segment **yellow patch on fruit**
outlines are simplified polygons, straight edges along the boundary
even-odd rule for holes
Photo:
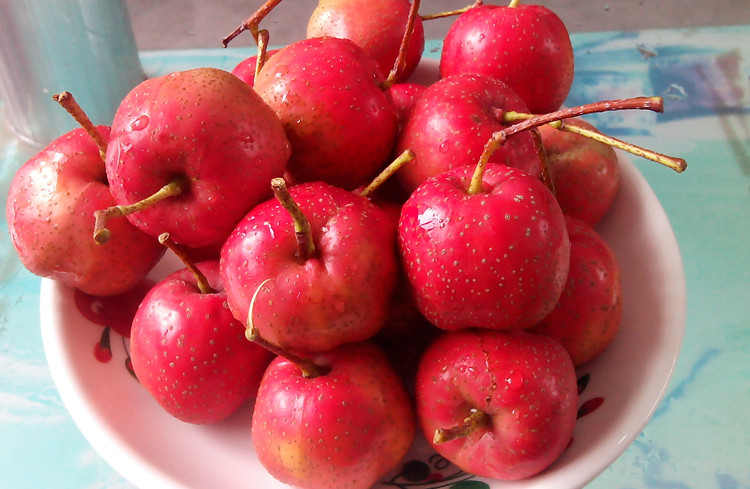
[[[304,456],[303,456],[300,444],[295,439],[291,439],[287,440],[279,440],[278,442],[279,462],[290,472],[304,472],[307,462]]]

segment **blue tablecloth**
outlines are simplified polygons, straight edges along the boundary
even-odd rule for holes
[[[747,415],[750,398],[750,288],[746,279],[750,266],[750,60],[750,26],[717,28],[576,34],[573,38],[577,56],[576,78],[569,105],[610,98],[657,94],[666,98],[666,114],[605,114],[592,120],[606,133],[688,160],[689,169],[681,175],[647,161],[635,161],[654,189],[672,223],[682,253],[687,280],[688,316],[683,349],[667,394],[647,427],[626,452],[588,487],[595,489],[677,488],[682,489],[736,489],[750,487],[750,426]],[[4,215],[0,223],[0,487],[11,489],[133,488],[96,454],[68,415],[53,384],[42,347],[39,324],[39,279],[22,268],[11,246]],[[148,74],[207,65],[230,69],[249,52],[237,49],[200,51],[144,52],[141,59]],[[32,154],[0,123],[0,194],[4,201],[14,169]],[[425,55],[437,58],[441,44],[429,41]]]

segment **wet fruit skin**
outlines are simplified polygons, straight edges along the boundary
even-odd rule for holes
[[[556,460],[569,443],[575,424],[578,406],[577,381],[574,367],[564,348],[553,339],[524,331],[495,331],[483,329],[471,329],[445,333],[429,346],[421,361],[417,377],[417,414],[423,434],[439,453],[465,471],[483,477],[505,480],[516,480],[526,478],[539,472]],[[433,441],[435,430],[455,427],[471,414],[475,409],[489,418],[468,435],[438,444]]]
[[[147,295],[136,313],[131,330],[131,358],[134,371],[141,384],[168,413],[185,422],[196,424],[214,423],[228,417],[255,394],[264,371],[272,356],[269,352],[245,339],[245,325],[234,319],[226,303],[226,295],[220,282],[218,260],[197,263],[198,268],[205,274],[215,292],[201,293],[191,272],[187,269],[178,270],[158,283]]]
[[[53,279],[92,295],[109,296],[127,292],[143,279],[164,254],[164,249],[155,238],[141,231],[125,220],[112,221],[113,238],[104,247],[93,241],[94,222],[93,213],[115,203],[108,184],[104,163],[93,139],[80,127],[59,136],[20,167],[11,182],[5,208],[10,239],[23,265],[36,275]],[[109,136],[109,127],[97,126],[105,141]]]
[[[619,186],[620,170],[616,152],[611,146],[577,134],[556,129],[546,124],[538,129],[549,162],[550,174],[558,201],[565,214],[583,221],[592,226],[596,226],[607,213],[615,200]],[[593,125],[578,117],[565,122],[568,126],[573,125],[596,131]]]
[[[263,338],[286,349],[298,352],[324,351],[348,342],[362,341],[375,335],[384,324],[397,278],[397,255],[395,249],[395,231],[392,218],[367,198],[322,182],[307,182],[290,187],[289,192],[310,223],[315,252],[311,257],[301,258],[291,216],[274,198],[256,207],[243,218],[229,237],[221,251],[221,272],[232,311],[238,320],[245,322],[252,306],[254,324]],[[253,298],[263,283],[255,302]]]
[[[508,126],[501,120],[504,111],[529,112],[528,108],[515,91],[506,84],[491,77],[470,73],[446,77],[428,86],[415,101],[396,142],[396,149],[399,153],[407,149],[413,150],[416,156],[414,160],[400,169],[396,176],[403,187],[410,193],[428,178],[460,166],[477,164],[487,142],[494,132],[504,129]],[[490,161],[521,169],[540,178],[546,163],[541,141],[536,129],[514,135],[490,157]]]
[[[303,378],[300,367],[279,356],[269,366],[259,388],[252,424],[252,439],[260,462],[278,480],[297,487],[313,489],[368,489],[382,476],[400,463],[411,445],[416,429],[412,404],[400,379],[390,366],[382,352],[370,342],[348,344],[313,357],[316,364],[330,367],[330,372],[314,378]]]
[[[622,293],[620,268],[615,255],[607,244],[594,228],[577,219],[566,215],[566,222],[571,243],[570,268],[566,285],[555,309],[539,323],[529,330],[555,338],[564,346],[570,355],[575,366],[579,366],[591,361],[603,353],[615,339],[620,326],[622,315]]]
[[[327,36],[350,39],[364,50],[377,62],[383,76],[387,78],[395,63],[406,27],[411,2],[407,0],[380,0],[376,2],[368,0],[321,0],[309,19],[307,30],[307,38]],[[397,81],[405,81],[415,69],[421,58],[425,43],[425,36],[421,18],[417,16],[411,38],[406,52],[405,67],[399,74]]]
[[[294,182],[323,181],[350,190],[367,183],[386,165],[390,157],[398,126],[397,114],[387,95],[380,86],[384,80],[375,61],[361,48],[350,40],[331,37],[308,38],[286,46],[269,58],[255,79],[255,89],[281,120],[292,147],[287,171]]]
[[[196,68],[149,79],[135,87],[122,101],[114,117],[106,158],[107,175],[116,202],[120,205],[128,205],[150,196],[171,181],[180,181],[186,188],[181,194],[162,201],[151,207],[126,216],[134,225],[155,237],[166,231],[177,242],[190,247],[212,246],[223,241],[246,212],[271,195],[268,181],[284,172],[291,150],[280,121],[253,89],[229,72],[213,68]]]
[[[495,164],[488,164],[483,177],[482,191],[472,195],[467,192],[474,168],[470,166],[457,168],[426,181],[409,198],[403,206],[399,222],[398,237],[403,266],[415,295],[417,307],[428,320],[441,329],[452,330],[474,327],[493,329],[523,329],[534,325],[553,309],[561,293],[568,273],[570,246],[562,212],[550,191],[537,179],[517,169]]]
[[[440,72],[442,77],[460,73],[477,73],[494,77],[508,84],[521,96],[531,112],[539,114],[555,111],[563,104],[572,85],[574,74],[574,55],[568,31],[559,16],[543,5],[522,4],[515,7],[492,5],[485,5],[470,9],[457,18],[444,39],[440,63]]]

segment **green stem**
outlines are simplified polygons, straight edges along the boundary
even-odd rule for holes
[[[359,192],[360,196],[367,197],[370,195],[376,190],[407,162],[412,161],[415,157],[415,153],[410,149],[408,149],[403,152],[380,173],[369,185]]]
[[[172,181],[165,185],[152,195],[138,202],[125,206],[119,205],[112,206],[108,208],[95,211],[94,240],[99,244],[104,244],[111,238],[111,232],[106,228],[110,219],[124,217],[128,215],[150,207],[165,199],[179,195],[184,192],[187,185],[183,179],[178,179]]]
[[[312,231],[308,220],[301,209],[293,199],[284,179],[279,177],[272,179],[271,186],[274,193],[277,199],[284,208],[291,216],[293,220],[295,235],[298,245],[298,251],[297,256],[302,259],[306,260],[314,256],[316,251],[312,235]]]
[[[559,130],[574,133],[582,136],[608,145],[612,147],[655,162],[672,169],[679,173],[683,172],[687,167],[687,163],[684,159],[670,156],[647,149],[636,145],[604,134],[598,131],[582,127],[572,122],[560,120],[552,121],[546,124]],[[502,112],[498,110],[498,119],[507,124],[513,124],[523,121],[533,119],[536,115],[527,113],[521,113],[513,111]]]
[[[672,169],[679,173],[683,172],[687,167],[687,162],[683,159],[662,154],[618,139],[568,122],[563,122],[558,129],[583,136],[643,158],[650,160]]]
[[[470,195],[474,195],[478,193],[482,190],[482,180],[487,163],[494,152],[500,147],[501,143],[492,136],[485,145],[483,151],[475,168],[467,192]]]

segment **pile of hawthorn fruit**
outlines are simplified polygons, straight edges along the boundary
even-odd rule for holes
[[[614,146],[683,171],[686,162],[614,140],[581,119],[588,113],[612,110],[662,110],[662,99],[651,97],[596,102],[579,107],[561,108],[573,81],[574,55],[564,23],[548,8],[533,4],[488,5],[478,2],[452,12],[421,16],[417,0],[319,0],[303,40],[273,51],[261,21],[281,0],[269,0],[223,41],[225,45],[244,30],[254,35],[259,51],[230,71],[204,67],[147,79],[125,96],[110,126],[94,126],[67,91],[54,96],[82,125],[50,143],[19,169],[11,185],[6,210],[11,237],[21,261],[32,272],[98,297],[123,294],[140,284],[166,253],[174,253],[185,266],[154,285],[141,301],[130,331],[131,366],[142,385],[167,412],[186,423],[216,423],[253,401],[252,440],[260,462],[279,481],[302,488],[368,488],[402,461],[419,429],[442,456],[474,475],[505,480],[528,478],[552,464],[571,440],[578,403],[575,368],[599,356],[616,337],[623,308],[617,259],[595,229],[616,196],[620,176]],[[437,80],[427,85],[409,81],[425,49],[423,22],[443,16],[456,17],[443,43]]]

